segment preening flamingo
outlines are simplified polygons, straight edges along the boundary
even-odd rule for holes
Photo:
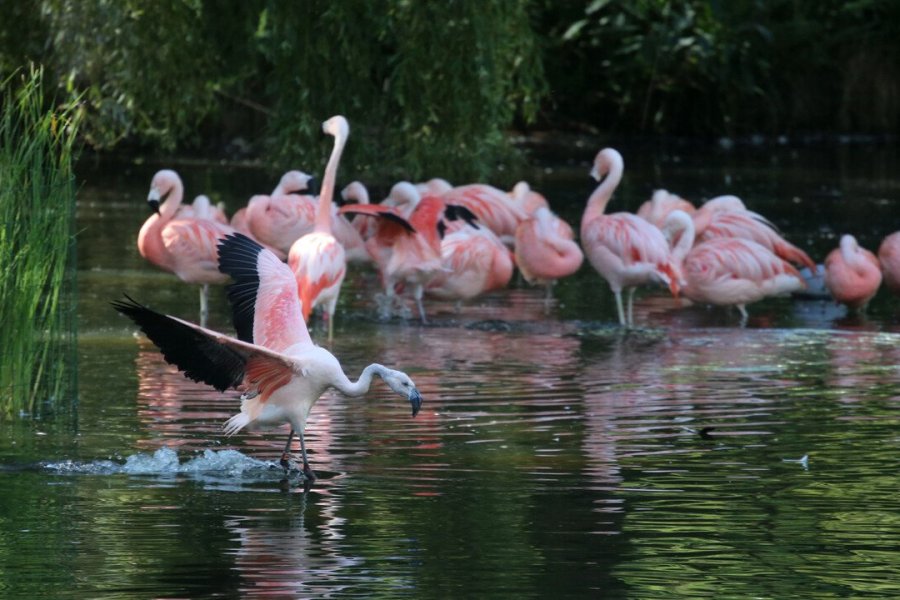
[[[256,195],[251,198],[246,209],[246,218],[247,228],[254,239],[287,254],[293,242],[314,229],[317,201],[314,195],[297,193],[308,191],[314,180],[313,176],[294,170],[284,174],[271,195]]]
[[[474,215],[464,207],[448,206],[441,198],[434,196],[419,197],[418,192],[412,184],[403,182],[394,186],[395,190],[402,186],[415,208],[407,219],[402,208],[381,204],[368,204],[346,205],[339,210],[343,214],[355,214],[379,218],[379,225],[375,235],[366,242],[372,257],[380,271],[385,288],[387,304],[385,308],[388,313],[392,310],[398,288],[410,284],[423,323],[427,322],[424,306],[422,299],[425,287],[445,270],[442,258],[441,240],[448,228],[447,222],[462,219],[474,220]]]
[[[547,299],[549,300],[555,280],[574,274],[580,267],[584,258],[582,250],[574,240],[571,227],[546,207],[540,207],[528,218],[519,224],[516,232],[514,249],[516,263],[526,281],[533,284],[546,286]]]
[[[692,203],[677,195],[669,192],[663,189],[659,189],[654,191],[651,199],[641,204],[636,214],[657,227],[662,228],[669,214],[675,210],[681,210],[689,214],[694,213],[696,209]]]
[[[184,282],[200,285],[200,322],[205,326],[208,315],[208,284],[219,284],[227,282],[227,276],[219,271],[216,245],[219,239],[235,231],[229,226],[210,219],[194,218],[181,218],[177,216],[183,197],[183,185],[177,173],[171,170],[161,170],[154,175],[147,201],[154,213],[144,223],[139,233],[137,244],[141,256],[158,266],[175,274]]]
[[[841,238],[839,247],[831,251],[826,257],[824,264],[825,275],[824,280],[826,288],[830,291],[835,300],[853,310],[865,310],[866,305],[876,293],[882,281],[882,274],[878,258],[871,252],[861,247],[852,235],[845,234]]]
[[[208,384],[220,391],[232,388],[241,388],[241,411],[225,422],[224,433],[232,435],[243,429],[274,427],[287,423],[292,427],[281,458],[282,465],[288,473],[291,444],[294,434],[300,437],[304,474],[309,482],[316,479],[307,457],[304,435],[307,418],[313,405],[327,389],[333,388],[347,396],[356,397],[367,393],[374,376],[378,376],[394,391],[409,400],[414,417],[421,407],[422,398],[414,383],[405,373],[374,364],[367,366],[355,383],[348,379],[337,360],[329,351],[314,344],[303,321],[295,278],[290,269],[268,250],[240,233],[226,237],[219,245],[219,262],[224,272],[236,282],[228,287],[228,295],[234,314],[234,325],[239,335],[237,339],[152,310],[130,299],[112,303],[116,310],[132,319],[160,350],[167,361],[177,366],[188,378]]]
[[[342,283],[346,274],[347,261],[344,249],[332,233],[332,201],[339,162],[349,134],[349,125],[343,116],[337,115],[325,121],[322,126],[324,132],[334,137],[334,146],[326,167],[321,191],[318,201],[314,231],[301,237],[292,244],[288,256],[288,263],[297,280],[303,318],[307,322],[314,308],[322,304],[328,324],[328,340],[333,339],[333,318]]]
[[[749,239],[760,244],[784,260],[808,268],[813,275],[817,272],[817,265],[803,250],[790,243],[778,233],[774,225],[761,215],[745,209],[736,209],[706,208],[712,205],[707,203],[704,208],[694,213],[693,218],[696,238],[695,243],[701,243],[716,238],[738,238]],[[721,199],[735,197],[721,197]]]
[[[213,205],[209,197],[205,195],[198,195],[191,204],[182,204],[179,209],[176,216],[178,218],[194,218],[212,220],[224,224],[229,224],[229,222],[221,205]]]
[[[493,231],[505,244],[512,245],[517,225],[528,216],[525,212],[506,192],[492,186],[484,184],[469,184],[452,188],[441,195],[442,200],[449,205],[456,205],[463,206],[472,212],[478,218],[479,222]]]
[[[797,269],[761,245],[751,240],[739,238],[716,238],[694,245],[693,219],[683,211],[678,210],[671,212],[664,227],[670,237],[679,240],[672,253],[675,259],[683,261],[680,270],[682,278],[682,295],[695,302],[724,306],[737,306],[744,324],[747,319],[746,305],[770,296],[783,296],[803,289],[806,284]]]
[[[527,215],[532,215],[540,208],[549,208],[549,203],[543,195],[531,189],[530,185],[525,181],[520,181],[514,185],[509,194],[516,205]]]
[[[441,251],[443,270],[426,285],[425,292],[434,297],[461,302],[474,298],[484,293],[506,287],[511,279],[514,269],[514,262],[510,251],[494,233],[485,227],[475,224],[473,215],[467,215],[472,219],[470,223],[446,233],[441,241]],[[460,223],[466,222],[460,219]]]
[[[884,282],[887,288],[895,294],[900,296],[900,230],[887,236],[882,242],[879,248],[878,255]]]
[[[609,284],[615,296],[620,325],[633,325],[633,294],[637,286],[658,283],[667,284],[674,295],[678,294],[678,281],[677,266],[671,258],[668,244],[660,229],[633,214],[622,212],[604,215],[606,207],[622,178],[624,163],[620,154],[612,148],[605,148],[596,155],[591,174],[599,183],[589,199],[581,221],[581,242],[589,262]],[[627,319],[623,307],[622,290],[629,290]]]

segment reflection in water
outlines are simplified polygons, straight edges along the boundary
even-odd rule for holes
[[[134,190],[104,197],[79,216],[86,231],[81,248],[81,391],[78,431],[61,431],[48,422],[4,426],[0,486],[0,595],[11,597],[229,597],[243,596],[488,597],[900,597],[900,508],[896,479],[900,394],[900,313],[894,298],[877,297],[864,317],[848,317],[830,302],[776,299],[755,305],[747,328],[737,328],[737,314],[698,306],[685,308],[656,289],[638,292],[635,319],[652,327],[626,332],[610,326],[616,310],[589,269],[559,283],[548,308],[542,290],[518,286],[462,305],[435,303],[433,324],[374,321],[371,295],[379,282],[360,268],[347,276],[332,350],[353,378],[372,360],[402,367],[415,379],[426,401],[414,420],[408,406],[380,385],[358,400],[327,393],[312,410],[307,439],[320,480],[307,496],[294,480],[284,486],[277,462],[285,430],[224,437],[220,427],[239,406],[236,392],[222,394],[185,379],[113,314],[107,303],[127,290],[164,312],[194,318],[195,292],[166,275],[146,272],[132,239],[144,216],[133,209],[156,165],[148,165]],[[814,220],[809,233],[786,230],[788,237],[830,248],[831,208],[798,192],[786,193],[754,171],[755,196],[799,198],[771,216],[779,226]],[[578,219],[586,196],[572,183],[551,197]],[[731,191],[698,188],[696,173],[675,172],[665,185],[684,194]],[[224,297],[213,297],[210,323],[227,332],[231,318]],[[644,189],[623,188],[622,207],[635,206]],[[248,186],[241,176],[230,176],[229,185]],[[316,324],[313,339],[324,340],[324,330]]]

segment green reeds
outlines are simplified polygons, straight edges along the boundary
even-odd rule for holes
[[[0,417],[20,415],[43,416],[52,412],[71,410],[76,396],[77,349],[76,340],[75,187],[72,166],[79,112],[74,105],[48,108],[44,98],[42,70],[33,68],[27,72],[21,71],[0,84]]]

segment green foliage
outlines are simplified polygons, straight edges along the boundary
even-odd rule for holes
[[[75,395],[75,299],[74,224],[75,196],[72,162],[80,112],[72,105],[47,109],[42,90],[42,71],[35,70],[0,82],[0,213],[0,324],[0,414],[14,414],[24,411],[34,415],[48,407],[59,408]]]
[[[284,164],[322,164],[325,147],[316,143],[321,121],[334,113],[346,114],[352,126],[347,161],[359,176],[374,174],[411,178],[439,175],[453,179],[483,177],[511,154],[505,131],[518,114],[531,119],[543,91],[542,73],[525,1],[457,1],[448,3],[378,2],[328,2],[323,0],[300,3],[271,3],[262,24],[263,49],[272,66],[270,93],[274,101],[272,153]]]

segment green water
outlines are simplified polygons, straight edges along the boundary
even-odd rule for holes
[[[352,377],[373,360],[409,371],[426,398],[421,414],[412,419],[407,404],[380,386],[362,400],[327,394],[313,410],[307,439],[319,481],[307,494],[276,467],[286,432],[223,437],[221,424],[239,408],[235,393],[221,394],[185,379],[107,305],[124,292],[160,310],[195,320],[197,291],[145,263],[134,248],[150,177],[159,165],[85,165],[79,198],[80,364],[77,418],[0,423],[0,596],[14,598],[322,597],[447,598],[492,597],[689,598],[900,597],[900,434],[900,301],[881,291],[866,316],[849,316],[829,302],[780,299],[752,305],[746,329],[730,311],[680,307],[658,291],[639,294],[634,317],[642,327],[626,334],[613,327],[615,308],[607,288],[588,267],[555,288],[555,302],[546,309],[542,291],[518,284],[462,307],[429,301],[433,324],[375,320],[376,276],[364,267],[353,268],[344,287],[332,349]],[[841,147],[820,149],[741,150],[728,154],[670,149],[624,151],[627,171],[616,209],[632,209],[661,184],[690,198],[737,192],[820,261],[846,229],[871,247],[886,233],[900,228],[896,156],[889,148]],[[586,176],[591,150],[548,158],[534,181],[573,224],[592,186]],[[234,210],[250,194],[273,187],[263,172],[231,167],[181,167],[189,196],[207,191]],[[229,330],[227,301],[214,292],[210,326]]]

